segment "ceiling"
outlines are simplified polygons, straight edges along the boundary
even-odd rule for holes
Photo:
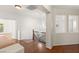
[[[25,11],[23,12],[28,11],[32,12],[37,10],[37,6],[39,5],[33,5],[35,6],[31,5],[25,5],[21,7],[24,7],[20,10],[17,9],[13,6],[15,5],[0,5],[0,13],[6,13],[15,14],[15,15],[19,13]],[[52,5],[52,8],[63,8],[74,9],[78,9],[79,11],[79,5]],[[30,6],[30,7],[29,8],[29,6]],[[39,11],[39,13],[40,13],[40,12]]]
[[[52,8],[61,8],[70,9],[74,9],[79,10],[79,5],[52,5]]]
[[[42,13],[44,12],[42,12],[39,10],[38,10],[36,6],[31,6],[31,4],[29,8],[29,5],[24,5],[23,4],[22,9],[19,10],[14,7],[14,5],[0,5],[0,18],[8,18],[13,19],[14,17],[14,19],[18,17],[30,15],[36,17],[42,16]]]
[[[0,5],[0,18],[16,19],[18,17],[19,18],[19,17],[28,16],[28,15],[39,18],[42,17],[44,15],[44,12],[41,12],[44,11],[41,4],[40,7],[37,9],[37,7],[38,5],[24,5],[22,6],[22,9],[19,10],[15,8],[14,5]],[[65,9],[76,9],[76,10],[79,10],[79,5],[52,5],[52,8],[65,8]],[[39,9],[41,9],[40,11]],[[42,11],[41,10],[42,10]]]

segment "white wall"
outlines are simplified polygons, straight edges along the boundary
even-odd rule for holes
[[[2,5],[0,6],[0,19],[5,19],[5,20],[7,19],[7,20],[9,19],[12,20],[12,19],[18,21],[16,23],[17,28],[16,28],[17,30],[16,30],[18,32],[18,31],[21,32],[21,34],[19,33],[20,34],[19,36],[21,35],[21,37],[22,39],[32,39],[32,29],[34,29],[39,31],[45,31],[46,32],[46,19],[45,19],[46,17],[45,17],[45,14],[39,10],[34,10],[34,11],[33,10],[28,10],[25,5],[25,8],[22,8],[21,10],[19,10],[15,8],[14,5],[5,5],[4,6]],[[8,25],[6,27],[10,27],[11,29],[14,29],[12,24],[12,28],[11,28],[11,25],[8,23]],[[15,34],[14,36],[16,36],[16,38],[18,38],[18,33]],[[10,31],[10,29],[8,29],[4,31]],[[22,30],[20,31],[20,30]],[[9,26],[8,26],[9,25]],[[14,31],[13,31],[14,32]]]
[[[54,46],[55,45],[68,45],[75,44],[79,44],[79,33],[67,33],[69,32],[65,33],[60,33],[56,34],[56,32],[54,35],[52,31],[52,35],[53,37],[52,38],[53,42],[52,40]],[[56,9],[53,9],[54,14],[53,12],[54,18],[52,21],[55,20],[55,16],[58,15],[67,15],[65,16],[72,15],[79,15],[79,11],[74,9],[67,9],[57,8],[59,9],[55,8]],[[53,29],[55,30],[55,25]]]
[[[56,34],[56,36],[54,40],[53,39],[53,44],[54,46],[59,45],[68,45],[75,44],[79,44],[79,33],[63,33],[59,34]]]
[[[21,16],[18,20],[19,23],[17,24],[21,27],[18,28],[22,31],[19,32],[21,32],[20,36],[21,34],[21,39],[32,39],[33,38],[32,34],[33,36],[33,29],[37,31],[47,32],[46,31],[46,18],[45,13],[42,12],[38,10],[36,11],[29,11],[25,14],[21,15]]]
[[[53,17],[52,13],[50,13],[46,15],[46,47],[50,49],[51,49],[53,45],[53,40],[52,42],[53,38],[52,40],[53,34],[52,36],[53,28],[52,30],[53,26],[54,21],[53,23],[52,21],[53,19],[52,15]]]
[[[30,10],[26,8],[22,8],[21,10],[16,9],[13,5],[6,5],[4,6],[0,6],[0,19],[5,20],[3,19],[8,20],[10,20],[8,19],[13,20],[11,19],[16,20],[16,26],[17,26],[16,30],[17,32],[15,35],[14,34],[13,35],[13,36],[17,36],[15,37],[18,38],[19,35],[19,37],[20,40],[20,35],[22,39],[32,39],[32,30],[34,29],[40,31],[45,31],[46,33],[46,23],[45,14],[39,10]],[[10,29],[8,29],[6,28],[5,32],[9,31],[10,32],[12,33],[15,32],[10,30],[11,29],[13,29],[14,31],[15,28],[13,28],[14,25],[10,25],[10,23],[6,23],[8,24],[5,26],[9,28],[10,26]],[[20,32],[22,33],[18,35],[18,34],[18,30]],[[11,27],[11,26],[12,26],[13,27]],[[21,30],[22,31],[20,31],[20,30]]]
[[[13,37],[13,38],[17,38],[16,35],[18,34],[15,33],[16,29],[15,27],[17,23],[16,24],[12,24],[15,23],[15,22],[19,17],[19,15],[20,11],[15,8],[14,5],[0,5],[0,23],[4,23],[5,24],[5,28],[4,31],[7,32],[11,32],[11,33]],[[11,21],[12,19],[12,23]],[[13,21],[14,19],[15,21]],[[4,20],[5,20],[5,21],[4,22]],[[8,20],[9,20],[9,21],[8,22]]]
[[[2,19],[0,19],[0,23],[3,24],[4,30],[2,33],[10,33],[12,36],[12,38],[16,38],[16,21],[14,20]]]

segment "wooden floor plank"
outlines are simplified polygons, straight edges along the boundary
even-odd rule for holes
[[[24,46],[25,50],[25,53],[79,53],[79,45],[78,44],[74,45],[67,45],[59,46],[55,46],[50,50],[45,47],[45,44],[41,43],[41,42],[29,40],[22,40],[21,39],[20,44]]]

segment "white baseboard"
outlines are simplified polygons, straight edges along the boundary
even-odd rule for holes
[[[66,45],[72,45],[79,44],[79,43],[72,43],[68,44],[53,44],[53,46],[57,46]]]

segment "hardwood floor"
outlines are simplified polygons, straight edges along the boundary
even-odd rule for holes
[[[20,44],[24,46],[25,50],[25,53],[78,53],[79,51],[79,45],[68,45],[58,46],[54,46],[51,50],[47,49],[43,43],[37,41],[29,40],[22,40],[21,39]]]

